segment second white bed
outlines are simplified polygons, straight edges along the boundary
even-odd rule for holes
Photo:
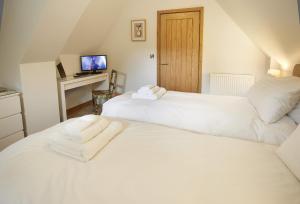
[[[208,95],[202,94],[168,91],[161,99],[153,101],[152,100],[132,99],[131,92],[125,94],[114,98],[104,104],[102,115],[107,116],[139,121],[149,122],[192,131],[219,136],[231,137],[280,145],[291,133],[296,127],[295,122],[288,117],[285,117],[277,123],[271,124],[265,124],[259,117],[255,109],[245,97],[225,96]]]

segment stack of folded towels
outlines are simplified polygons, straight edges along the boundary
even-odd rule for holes
[[[132,94],[132,98],[135,99],[142,99],[155,100],[159,99],[167,92],[166,89],[158,86],[151,85],[147,85],[142,87],[137,91],[138,92]]]
[[[122,122],[116,121],[111,121],[107,119],[100,116],[94,115],[88,115],[78,118],[74,119],[64,125],[56,132],[49,137],[49,145],[51,149],[57,152],[84,162],[89,161],[93,157],[101,150],[116,136],[123,130],[123,126]]]

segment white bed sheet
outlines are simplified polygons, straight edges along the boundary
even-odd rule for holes
[[[202,94],[168,91],[161,99],[154,101],[150,100],[134,99],[131,98],[131,91],[125,94],[114,98],[106,102],[103,107],[102,115],[112,117],[116,117],[131,120],[140,121],[164,125],[168,126],[212,135],[238,138],[255,141],[264,142],[271,144],[281,144],[297,126],[295,122],[288,118],[275,125],[273,124],[265,124],[259,117],[256,111],[246,97],[208,95]]]
[[[276,155],[274,146],[235,139],[202,135],[186,131],[145,123],[129,122],[127,129],[116,138],[101,152],[93,159],[87,163],[82,163],[72,159],[53,152],[47,147],[47,139],[57,127],[38,133],[18,142],[0,153],[0,204],[52,204],[56,203],[65,204],[97,204],[101,203],[110,204],[154,204],[197,204],[201,203],[212,204],[300,204],[300,183],[290,172]]]

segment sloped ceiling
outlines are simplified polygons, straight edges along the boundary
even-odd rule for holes
[[[61,54],[83,54],[96,52],[99,48],[109,32],[112,26],[119,17],[119,12],[120,13],[127,0],[92,0],[82,15],[75,28],[67,41]]]
[[[281,64],[283,69],[287,69],[291,70],[296,63],[300,63],[300,28],[298,10],[297,0],[216,0],[220,5],[232,18],[249,37],[268,55],[274,60]]]
[[[62,50],[67,40],[71,34],[78,22],[82,14],[86,9],[90,2],[90,0],[48,0],[40,17],[33,34],[31,37],[31,41],[22,60],[22,63],[33,62],[37,62],[55,60]]]
[[[0,60],[1,64],[0,69],[0,82],[4,86],[15,89],[21,90],[19,66],[30,41],[35,27],[38,22],[38,20],[42,14],[42,11],[48,0],[28,0],[24,1],[16,0],[7,0],[4,2],[2,23],[0,33]]]

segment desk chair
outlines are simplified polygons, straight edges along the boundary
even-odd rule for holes
[[[112,70],[110,75],[109,88],[108,90],[93,90],[92,93],[92,98],[93,104],[96,114],[100,114],[102,110],[102,105],[107,101],[118,94],[116,93],[117,83],[117,79],[118,73],[116,70]]]

